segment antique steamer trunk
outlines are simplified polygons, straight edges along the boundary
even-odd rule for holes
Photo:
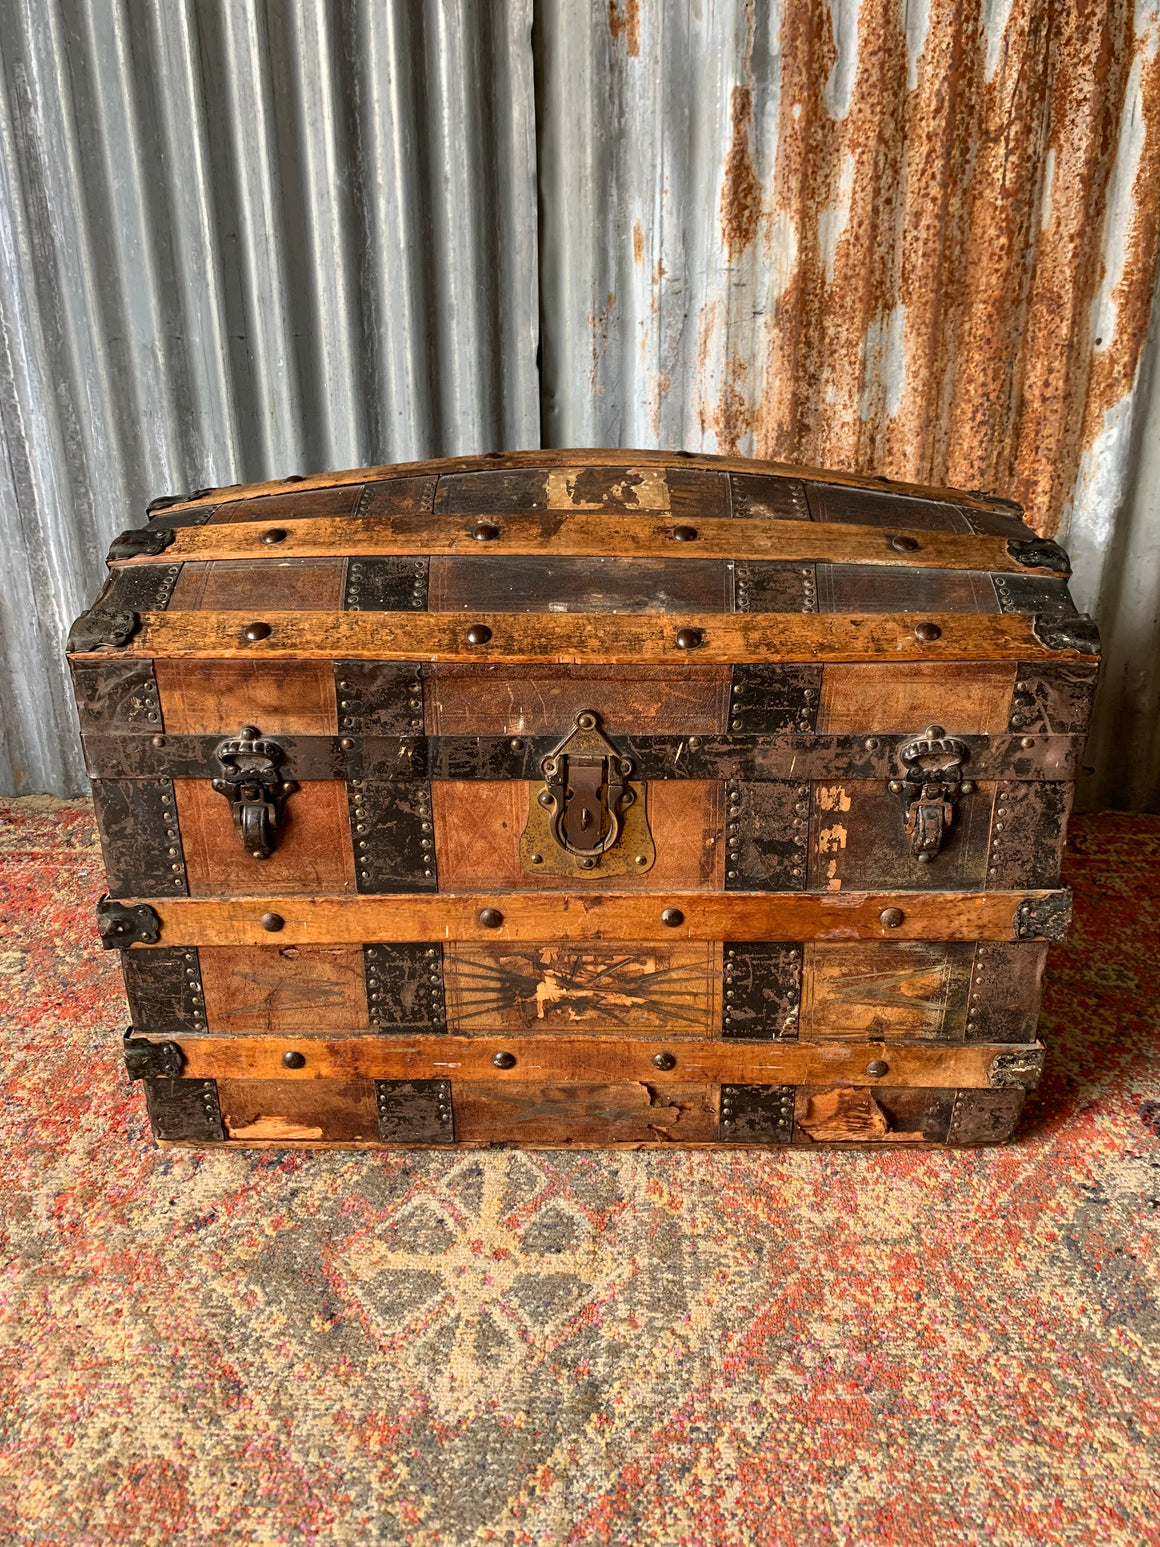
[[[1069,921],[1058,865],[1096,670],[1097,634],[1068,598],[1066,555],[999,500],[731,459],[641,452],[542,452],[426,463],[206,491],[153,504],[148,524],[112,544],[109,581],[68,645],[109,880],[98,921],[103,944],[120,950],[132,1020],[124,1048],[159,1140],[198,1144],[481,1145],[976,1145],[1009,1137],[1043,1061],[1035,1030],[1046,950]]]

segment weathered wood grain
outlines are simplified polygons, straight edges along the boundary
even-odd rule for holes
[[[472,895],[306,896],[270,889],[225,898],[132,898],[125,901],[148,901],[161,920],[161,945],[341,944],[380,940],[398,941],[693,940],[697,941],[910,939],[1011,941],[1017,938],[1013,919],[1019,903],[1060,896],[1052,892],[760,894],[671,893],[662,895],[510,893],[499,891]],[[478,922],[481,909],[499,909],[503,923],[491,929]],[[265,913],[282,919],[276,938],[259,922]],[[882,912],[894,909],[903,916],[893,928],[881,922]],[[676,910],[683,916],[672,928],[662,923],[662,912]]]
[[[619,1080],[601,1083],[540,1081],[463,1084],[455,1094],[455,1126],[457,1141],[479,1145],[508,1144],[532,1147],[668,1147],[716,1143],[719,1129],[718,1094],[714,1086],[686,1083],[654,1084]]]
[[[855,1033],[871,1038],[943,1041],[962,1040],[966,1031],[967,1005],[975,947],[971,942],[815,943],[806,944],[800,1015],[801,1037],[845,1040]]]
[[[338,731],[334,669],[326,660],[261,662],[240,660],[226,661],[158,660],[154,672],[164,731],[177,735],[235,735],[241,725],[256,724],[264,735],[296,734],[330,736]]]
[[[428,606],[432,612],[474,612],[480,609],[502,612],[544,611],[571,613],[639,613],[729,612],[733,610],[733,565],[722,559],[674,562],[669,558],[564,557],[537,555],[484,556],[472,555],[434,557],[430,563]]]
[[[284,480],[264,485],[270,491],[256,498],[249,492],[254,486],[239,485],[225,490],[213,491],[193,503],[194,507],[208,503],[215,505],[207,525],[233,524],[246,521],[261,522],[266,526],[286,520],[340,517],[354,515],[361,495],[360,479],[349,481],[343,479],[330,482],[310,480]],[[187,507],[184,503],[166,508],[166,515]]]
[[[652,662],[719,664],[804,661],[896,663],[1081,658],[1076,652],[1050,650],[1037,641],[1029,615],[937,614],[926,618],[911,614],[753,614],[627,615],[527,613],[429,614],[265,611],[257,620],[242,612],[142,613],[139,629],[115,657],[259,660],[357,658],[390,660],[628,664]],[[242,631],[256,621],[269,628],[269,634],[250,642]],[[467,636],[471,627],[491,630],[485,642],[472,645]],[[933,625],[939,637],[925,640],[915,634],[917,623]]]
[[[218,1099],[227,1138],[274,1145],[285,1139],[322,1139],[345,1142],[377,1139],[377,1115],[373,1083],[368,1079],[350,1078],[317,1083],[312,1089],[278,1077],[258,1078],[241,1076],[218,1081]]]
[[[206,1022],[209,1032],[251,1034],[277,1032],[317,1031],[321,1026],[338,1033],[368,1026],[368,1010],[362,949],[357,946],[287,946],[262,950],[233,947],[207,947],[198,953]]]
[[[166,610],[173,612],[247,610],[265,606],[330,611],[343,607],[345,559],[268,558],[268,548],[261,562],[215,559],[208,562],[184,563]]]
[[[839,565],[838,596],[863,581],[848,566],[882,567],[907,571],[933,570],[1027,574],[1029,568],[1010,556],[1003,537],[908,529],[901,521],[887,528],[869,525],[721,516],[698,510],[689,510],[682,540],[674,539],[674,513],[666,509],[658,515],[560,514],[552,510],[498,515],[481,504],[480,508],[450,515],[420,511],[374,516],[320,517],[295,523],[272,543],[269,518],[178,529],[173,543],[159,555],[112,561],[114,569],[197,561],[250,561],[267,563],[352,556],[460,555],[478,559],[520,555],[563,557],[663,558],[678,564],[713,559],[774,560]],[[482,541],[476,534],[480,522],[487,524],[488,536]],[[998,606],[992,589],[989,601],[994,611]]]
[[[729,666],[631,666],[621,671],[602,666],[462,665],[443,663],[424,669],[426,729],[431,736],[550,736],[561,740],[583,709],[598,713],[603,731],[614,739],[628,735],[700,735],[724,732],[729,724],[730,674]]]
[[[546,1031],[590,1035],[650,1030],[685,1036],[713,1034],[720,1019],[721,968],[720,948],[710,944],[670,944],[662,942],[621,947],[562,943],[450,946],[444,954],[444,979],[449,1029],[471,1035]]]
[[[873,665],[828,663],[823,671],[816,730],[821,734],[840,734],[872,727],[874,734],[919,734],[930,724],[939,724],[952,735],[1006,733],[1016,669],[1014,663],[982,662],[975,664],[948,661],[939,663],[915,662]]]
[[[266,890],[307,895],[323,892],[339,894],[356,890],[346,786],[334,781],[304,781],[284,804],[275,850],[267,859],[255,859],[246,849],[234,825],[229,801],[202,780],[174,780],[174,786],[189,889],[192,896],[254,895]]]
[[[286,1033],[280,1036],[220,1037],[207,1034],[177,1038],[183,1057],[183,1078],[266,1079],[308,1086],[335,1079],[451,1079],[454,1090],[464,1083],[519,1084],[528,1081],[598,1083],[623,1081],[662,1086],[737,1084],[921,1087],[991,1088],[991,1068],[996,1058],[1039,1049],[975,1043],[947,1047],[874,1041],[738,1041],[562,1035],[455,1035],[338,1036]],[[502,1078],[493,1060],[498,1051],[514,1058]],[[288,1068],[282,1060],[288,1051],[302,1055],[298,1068]],[[887,1065],[881,1077],[868,1078],[867,1066]],[[657,1053],[670,1055],[665,1068],[656,1064]]]

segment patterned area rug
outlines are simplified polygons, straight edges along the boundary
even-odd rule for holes
[[[1044,1030],[1050,1065],[1015,1145],[983,1153],[800,1154],[403,1154],[158,1152],[147,1135],[141,1096],[119,1071],[117,1041],[126,1016],[114,960],[96,948],[91,908],[102,878],[89,807],[38,800],[0,808],[0,1540],[22,1544],[477,1544],[771,1544],[1133,1544],[1158,1542],[1160,1091],[1157,1026],[1160,973],[1160,818],[1079,818],[1068,868],[1078,899],[1073,943],[1053,950]]]

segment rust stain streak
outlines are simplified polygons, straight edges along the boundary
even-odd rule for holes
[[[618,42],[624,37],[628,57],[640,57],[640,23],[639,0],[625,0],[623,11],[617,0],[609,0],[609,26],[613,39]]]
[[[732,262],[754,241],[759,227],[762,211],[762,189],[754,168],[750,146],[750,133],[752,114],[752,90],[746,86],[734,86],[731,95],[732,140],[725,160],[720,206],[720,219],[722,235],[728,257]]]

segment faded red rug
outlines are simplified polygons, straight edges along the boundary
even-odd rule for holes
[[[32,800],[0,808],[0,1541],[68,1547],[116,1544],[465,1543],[811,1547],[815,1544],[1139,1544],[1159,1542],[1160,1235],[1160,818],[1079,818],[1068,867],[1078,904],[1073,942],[1053,950],[1045,1025],[1049,1072],[1013,1146],[984,1153],[800,1154],[403,1154],[158,1152],[147,1135],[141,1096],[120,1071],[118,1043],[126,1015],[114,959],[96,948],[91,908],[102,878],[89,807]]]

